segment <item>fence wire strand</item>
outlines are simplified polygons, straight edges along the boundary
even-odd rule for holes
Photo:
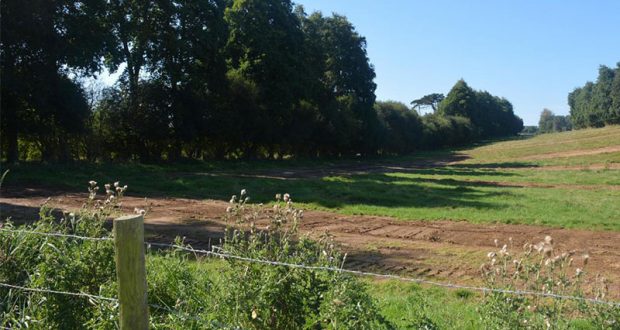
[[[5,283],[0,283],[0,287],[5,287],[18,290],[31,292],[46,293],[65,295],[72,296],[82,297],[86,297],[92,299],[96,299],[109,301],[114,302],[118,302],[120,301],[116,298],[107,297],[83,293],[79,293],[36,288],[25,287],[21,286],[13,285]],[[188,313],[179,311],[166,306],[155,304],[148,304],[148,306],[157,309],[165,311],[187,319],[198,321],[206,321],[204,318],[195,316]],[[12,329],[10,328],[0,327],[0,329]]]
[[[620,307],[620,302],[602,300],[598,299],[536,291],[503,289],[445,283],[417,278],[413,278],[390,274],[384,274],[324,266],[314,266],[267,260],[257,259],[230,254],[192,248],[175,244],[170,244],[151,242],[144,242],[148,246],[152,246],[179,249],[184,251],[227,259],[239,260],[244,262],[257,263],[274,266],[282,266],[292,268],[320,271],[325,271],[354,274],[355,275],[389,279],[454,289],[463,289],[488,293],[490,292],[525,296],[537,296],[558,299],[581,301],[599,304],[605,304]],[[16,230],[0,228],[0,231],[32,234],[37,235],[72,238],[85,240],[100,241],[109,241],[114,239],[110,237],[88,237],[58,233],[50,233],[22,230]],[[58,293],[63,294],[64,292],[49,290],[35,289],[44,292]],[[79,296],[90,295],[78,293],[66,293]],[[0,285],[9,286],[9,285],[0,283]]]
[[[53,290],[47,289],[33,288],[14,285],[9,284],[5,283],[0,283],[0,286],[25,291],[37,292],[42,293],[49,293],[66,295],[73,296],[85,297],[93,299],[105,300],[107,301],[118,302],[118,299],[96,295],[89,294],[85,293],[70,292]]]
[[[53,233],[33,231],[17,229],[14,230],[0,227],[0,231],[8,232],[21,233],[38,235],[52,237],[58,237],[71,238],[83,240],[96,241],[111,241],[114,239],[111,237],[88,237],[69,234],[59,233]]]
[[[362,276],[367,276],[404,281],[443,287],[454,289],[466,289],[474,291],[502,293],[507,294],[522,295],[539,296],[560,299],[584,301],[595,303],[620,306],[620,302],[606,301],[597,299],[534,291],[501,289],[472,286],[438,282],[417,278],[412,278],[389,274],[384,274],[324,266],[313,266],[283,262],[258,259],[205,250],[195,249],[183,246],[172,244],[152,243],[148,242],[144,244],[149,244],[153,246],[174,248],[190,252],[208,255],[227,259],[231,259],[254,263],[258,263],[275,266],[281,266],[295,268],[346,273]]]

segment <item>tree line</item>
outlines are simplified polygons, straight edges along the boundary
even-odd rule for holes
[[[545,108],[541,113],[539,121],[538,128],[534,133],[547,133],[568,131],[572,130],[572,122],[570,116],[555,115],[551,110]]]
[[[415,101],[412,108],[431,106],[435,112],[423,116],[400,102],[375,102],[375,71],[368,59],[365,40],[346,17],[336,14],[325,16],[318,12],[309,14],[289,0],[35,0],[29,1],[7,0],[1,2],[2,28],[0,53],[2,156],[4,160],[31,159],[62,161],[79,159],[94,160],[132,160],[149,161],[182,159],[311,157],[408,153],[416,150],[458,145],[478,139],[514,134],[522,130],[522,121],[514,115],[511,102],[482,91],[473,90],[461,79],[446,96],[435,93]],[[116,84],[101,89],[92,87],[93,78],[104,72],[121,72]]]
[[[607,125],[620,124],[620,61],[614,69],[601,65],[599,68],[598,77],[596,82],[588,82],[582,87],[577,88],[568,95],[568,101],[570,108],[570,115],[572,124],[575,128],[600,127]]]

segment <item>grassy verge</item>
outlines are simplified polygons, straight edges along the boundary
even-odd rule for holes
[[[486,144],[470,149],[424,153],[407,157],[374,159],[258,161],[249,162],[237,161],[195,162],[175,164],[83,164],[61,165],[23,164],[12,167],[4,186],[11,187],[35,185],[84,191],[87,182],[92,179],[102,182],[121,180],[131,187],[130,191],[137,196],[164,197],[179,197],[228,200],[230,195],[244,188],[249,190],[256,202],[269,202],[275,192],[288,192],[306,208],[328,210],[348,214],[364,214],[390,216],[402,219],[431,220],[464,220],[481,223],[507,223],[536,224],[560,227],[611,230],[620,230],[620,202],[620,170],[614,169],[545,171],[527,166],[607,164],[620,161],[620,152],[585,156],[577,154],[571,157],[524,161],[518,159],[533,155],[614,146],[620,145],[620,125],[604,128],[543,135],[528,139],[517,139]],[[346,174],[347,168],[361,165],[381,166],[386,164],[401,164],[407,169],[382,171],[375,168],[373,173],[354,175],[320,176],[320,169],[337,168]],[[453,159],[458,155],[470,157],[468,160],[446,166],[407,168],[408,164],[436,159]],[[302,169],[315,171],[315,175],[289,179],[281,178],[282,174]]]
[[[506,223],[537,224],[558,227],[611,230],[620,230],[620,225],[617,221],[620,216],[620,190],[606,189],[620,183],[620,170],[572,171],[500,170],[487,170],[450,167],[414,170],[407,173],[386,173],[300,179],[283,179],[259,177],[242,177],[234,173],[225,175],[206,172],[179,172],[184,169],[175,166],[143,165],[91,165],[78,167],[53,165],[47,166],[26,165],[15,168],[6,179],[6,187],[33,184],[43,184],[54,187],[62,187],[83,191],[87,181],[92,179],[102,182],[110,182],[120,179],[131,187],[132,194],[143,196],[184,197],[188,198],[228,200],[232,194],[244,188],[250,192],[256,202],[270,202],[275,192],[288,192],[306,208],[336,211],[345,214],[361,214],[391,216],[401,219],[432,220],[448,219],[469,221],[479,223]],[[565,186],[550,188],[511,186],[495,186],[494,181],[503,182],[578,185],[597,185],[595,189]]]

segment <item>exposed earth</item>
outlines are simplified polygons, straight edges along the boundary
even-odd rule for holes
[[[591,280],[597,272],[610,279],[610,298],[620,298],[620,233],[609,231],[592,231],[568,229],[558,229],[540,226],[496,224],[474,224],[463,221],[402,221],[387,217],[342,215],[323,211],[306,211],[300,227],[301,232],[316,237],[328,231],[348,254],[345,268],[433,279],[462,284],[479,284],[478,268],[486,259],[486,254],[497,249],[493,240],[498,239],[500,246],[512,239],[513,250],[521,250],[524,242],[537,243],[549,235],[553,237],[556,249],[575,252],[575,266],[581,266],[582,254],[589,254],[590,261],[586,269]],[[157,242],[172,242],[176,236],[186,237],[186,242],[197,248],[207,248],[212,243],[216,244],[222,236],[226,224],[222,217],[228,204],[222,201],[173,198],[152,198],[124,197],[123,202],[124,211],[130,213],[135,207],[149,209],[145,221],[147,240]],[[49,197],[49,205],[62,210],[72,210],[80,208],[88,196],[82,193],[69,193],[42,188],[3,188],[0,200],[1,219],[9,216],[16,222],[30,221],[36,218],[39,208]]]

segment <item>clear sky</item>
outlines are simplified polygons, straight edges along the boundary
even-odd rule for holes
[[[557,114],[568,114],[567,94],[575,88],[596,79],[599,65],[615,66],[620,60],[620,0],[521,0],[517,1],[491,0],[296,0],[296,4],[302,4],[308,13],[317,10],[327,15],[335,12],[346,16],[356,27],[357,31],[367,39],[369,57],[376,70],[377,96],[378,100],[396,100],[408,104],[412,100],[426,94],[437,92],[446,94],[458,79],[464,78],[471,87],[488,91],[492,94],[505,97],[513,103],[516,114],[523,118],[526,125],[536,125],[542,108],[549,108]]]

